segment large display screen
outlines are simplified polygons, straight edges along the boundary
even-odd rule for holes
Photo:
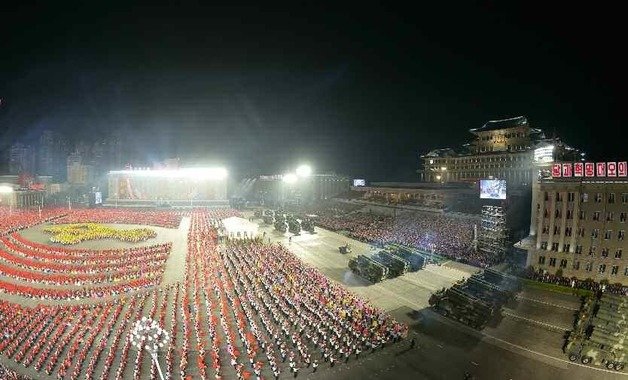
[[[485,180],[480,180],[480,199],[495,199],[502,200],[506,199],[506,180],[494,179],[489,179]]]
[[[366,186],[366,182],[365,179],[354,179],[353,182],[353,186],[357,187],[358,186]]]

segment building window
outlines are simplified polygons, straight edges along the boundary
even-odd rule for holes
[[[556,258],[552,258],[554,257],[550,258],[549,265],[549,266],[554,267],[556,266]]]
[[[563,252],[569,252],[570,248],[570,244],[564,244],[563,247]]]
[[[542,229],[542,233],[545,234],[549,234],[549,226],[547,225],[543,225]]]
[[[593,214],[592,220],[595,221],[599,221],[600,219],[600,213],[599,211],[595,211]]]
[[[567,227],[565,230],[565,236],[571,237],[572,235],[572,229],[571,227]]]
[[[575,248],[575,253],[577,254],[581,254],[582,252],[582,250],[583,246],[581,245],[577,245]]]
[[[544,218],[548,218],[550,214],[549,210],[547,209],[545,209],[544,212]]]
[[[612,266],[611,275],[617,275],[618,271],[618,268],[620,267],[616,266]]]
[[[619,241],[623,241],[625,237],[625,230],[619,230],[618,233],[618,239]]]
[[[547,247],[548,243],[544,241],[545,242],[541,242],[540,247],[541,249],[546,250],[547,250]]]
[[[579,227],[578,232],[578,236],[580,237],[584,237],[585,235],[585,228],[583,227]]]
[[[558,226],[554,226],[553,235],[558,235],[560,231],[560,227]]]
[[[582,210],[579,213],[579,220],[585,220],[586,218],[586,212]]]
[[[561,202],[563,201],[563,197],[561,193],[557,192],[556,193],[556,200],[557,202]]]
[[[568,202],[574,202],[575,198],[575,193],[573,192],[569,192],[568,195]]]
[[[556,219],[560,219],[561,217],[561,211],[560,209],[556,209],[555,212],[555,217]]]
[[[604,237],[605,240],[610,240],[612,237],[612,230],[606,230]]]
[[[585,203],[588,202],[588,193],[582,193],[580,196],[580,201],[581,203]]]
[[[599,267],[598,272],[601,274],[605,273],[606,268],[606,264],[601,264]]]
[[[597,247],[595,246],[591,246],[589,250],[589,256],[595,256],[596,250]]]
[[[599,229],[593,229],[592,231],[591,238],[598,238],[599,236]]]
[[[574,261],[573,265],[573,269],[575,270],[579,270],[580,268],[580,262],[578,261]]]
[[[622,203],[624,204],[628,203],[628,193],[622,193]]]
[[[558,252],[559,247],[559,243],[555,242],[556,243],[552,243],[552,245],[551,250],[557,252]]]
[[[615,258],[617,259],[621,259],[622,257],[623,251],[620,247],[619,249],[617,249],[615,253]]]
[[[595,198],[595,202],[597,203],[601,203],[602,201],[602,193],[596,193]]]
[[[561,268],[566,268],[567,266],[567,261],[566,259],[562,259],[559,266]]]
[[[608,257],[609,252],[609,248],[605,247],[604,247],[601,252],[601,257],[606,258]]]
[[[544,265],[545,263],[545,256],[539,256],[539,262],[538,260],[539,265]]]
[[[628,215],[628,213],[626,212],[621,212],[620,215],[620,221],[621,223],[625,223],[627,219]]]
[[[573,210],[569,209],[568,208],[566,215],[566,219],[572,219],[573,217]]]
[[[614,204],[615,202],[615,193],[609,193],[608,196],[608,203],[610,204]]]
[[[544,201],[549,201],[549,196],[548,192],[544,192]]]
[[[589,272],[593,271],[592,270],[593,264],[590,262],[588,262],[585,267],[585,270]]]

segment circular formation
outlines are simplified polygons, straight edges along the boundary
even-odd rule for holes
[[[72,245],[89,240],[112,239],[117,239],[126,242],[135,243],[148,240],[157,236],[156,232],[147,228],[125,229],[120,229],[95,223],[79,223],[81,224],[57,225],[44,228],[45,233],[54,234],[50,238],[50,242],[66,245]]]

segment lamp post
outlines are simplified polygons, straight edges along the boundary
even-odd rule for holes
[[[157,322],[151,319],[144,317],[136,322],[130,336],[131,342],[134,347],[139,350],[145,349],[151,355],[152,359],[156,366],[161,380],[165,380],[157,356],[158,351],[166,348],[170,339],[168,332],[161,328]]]

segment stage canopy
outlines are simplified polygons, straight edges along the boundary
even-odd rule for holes
[[[225,235],[230,238],[240,239],[245,238],[252,238],[257,236],[258,230],[258,225],[243,218],[235,217],[231,217],[222,220],[225,230]]]

